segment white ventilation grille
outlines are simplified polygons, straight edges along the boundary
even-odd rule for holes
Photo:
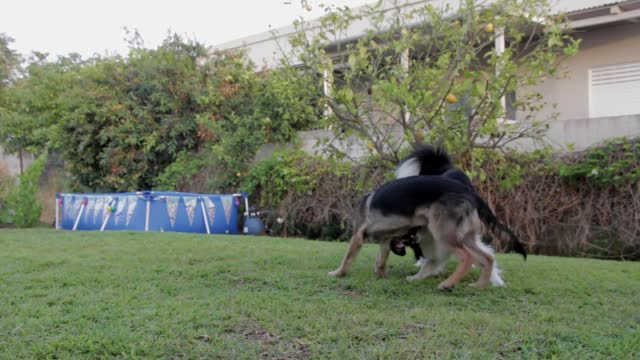
[[[632,115],[640,114],[640,62],[595,67],[590,70],[590,117],[602,117]]]

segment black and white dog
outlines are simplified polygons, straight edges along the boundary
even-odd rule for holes
[[[495,257],[492,249],[482,242],[482,220],[499,234],[507,230],[514,245],[514,249],[526,258],[524,247],[514,235],[498,222],[486,203],[471,189],[458,181],[441,176],[426,175],[404,177],[384,184],[366,197],[360,207],[363,219],[351,239],[345,256],[339,268],[329,273],[332,277],[345,275],[364,242],[365,236],[380,240],[380,250],[376,263],[376,273],[380,276],[384,275],[392,239],[405,235],[415,228],[424,228],[432,234],[435,244],[442,244],[448,251],[456,254],[460,260],[457,270],[439,285],[439,289],[451,289],[461,280],[475,261],[483,267],[479,280],[471,285],[482,288],[489,283],[503,283],[495,269]],[[430,263],[429,260],[415,277],[420,276]]]

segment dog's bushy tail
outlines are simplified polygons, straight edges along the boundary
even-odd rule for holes
[[[452,161],[450,156],[443,147],[435,147],[428,145],[422,145],[415,150],[397,166],[395,174],[397,179],[398,178],[421,175],[439,175],[452,168]]]
[[[490,229],[495,235],[500,237],[504,241],[511,244],[512,250],[522,255],[526,261],[527,254],[524,246],[513,232],[506,226],[500,223],[495,215],[484,200],[480,196],[475,195],[478,206],[478,214],[481,219]]]

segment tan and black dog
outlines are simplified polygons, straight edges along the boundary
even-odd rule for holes
[[[482,242],[482,222],[487,223],[494,233],[509,238],[515,251],[526,257],[526,251],[515,235],[507,228],[498,222],[488,206],[472,189],[458,181],[441,176],[426,175],[405,177],[384,184],[364,198],[360,206],[361,224],[351,239],[345,256],[339,268],[329,274],[333,276],[341,276],[345,275],[364,242],[365,237],[370,237],[380,241],[380,251],[376,264],[376,274],[384,275],[392,239],[404,236],[415,228],[420,227],[428,229],[433,237],[435,243],[444,244],[449,251],[457,255],[460,261],[455,272],[438,286],[442,289],[451,289],[461,280],[475,261],[482,266],[482,273],[479,280],[472,285],[479,287],[483,287],[492,281],[492,277],[499,276],[498,271],[494,272],[495,260],[493,250]]]

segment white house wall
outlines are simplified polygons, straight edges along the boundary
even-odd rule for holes
[[[598,66],[636,62],[640,61],[640,22],[587,31],[583,35],[577,34],[583,40],[577,55],[566,60],[562,67],[567,76],[560,79],[548,79],[542,82],[536,89],[542,93],[549,104],[541,115],[546,116],[554,112],[559,112],[559,120],[589,119],[589,69]]]
[[[213,46],[210,50],[211,52],[231,50],[246,50],[249,58],[259,66],[276,67],[281,59],[285,56],[290,56],[291,47],[289,43],[289,37],[296,33],[296,27],[292,26],[283,27],[233,41]],[[396,11],[395,4],[399,4],[397,8],[404,13],[422,7],[427,4],[432,4],[436,7],[444,8],[445,6],[449,6],[453,9],[459,5],[459,0],[420,0],[416,1],[402,0],[384,0],[382,7],[386,11]],[[336,38],[336,42],[340,42],[362,36],[369,27],[369,20],[354,20],[347,29]],[[305,25],[307,36],[312,37],[319,29],[319,20],[309,20]],[[369,8],[368,4],[354,9],[353,9],[354,14],[360,11],[366,12]],[[293,66],[299,63],[299,59],[290,59]],[[489,3],[496,0],[488,0],[485,2]],[[452,15],[456,11],[451,11]],[[375,4],[374,0],[371,4]]]

